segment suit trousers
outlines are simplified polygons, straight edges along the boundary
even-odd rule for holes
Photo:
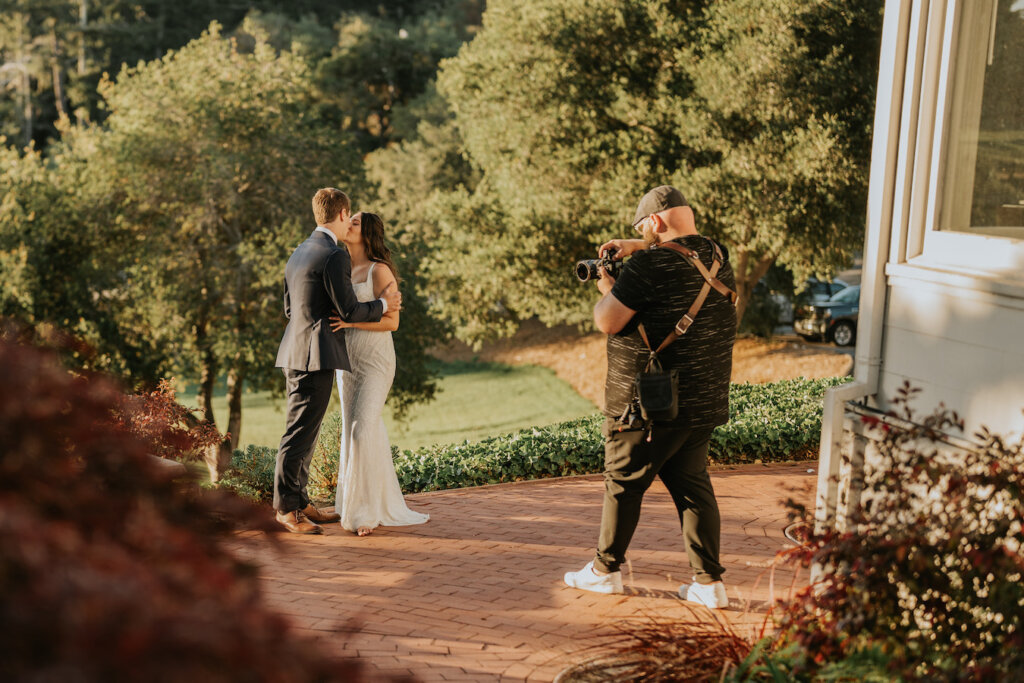
[[[329,369],[310,372],[284,369],[288,409],[286,430],[281,440],[276,460],[273,505],[276,510],[283,513],[304,509],[309,503],[307,491],[309,469],[321,424],[328,408],[335,381],[335,369]]]
[[[615,431],[619,423],[613,418],[607,418],[603,427],[605,442],[605,489],[600,533],[594,565],[599,571],[616,572],[625,560],[625,554],[639,520],[643,496],[656,476],[660,477],[672,497],[680,519],[686,551],[697,582],[705,584],[720,580],[725,570],[719,562],[721,523],[719,510],[707,468],[707,456],[712,428],[692,428],[655,425],[650,432],[651,440],[647,441],[648,431]]]

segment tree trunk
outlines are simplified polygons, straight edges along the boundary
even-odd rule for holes
[[[242,414],[242,397],[244,386],[246,364],[241,352],[237,352],[230,362],[227,373],[228,412],[228,438],[221,445],[220,459],[219,466],[226,469],[230,462],[233,450],[239,446]],[[239,267],[236,272],[236,329],[240,336],[247,334],[246,325],[245,303],[248,292],[245,286],[244,267]]]
[[[737,302],[736,306],[737,318],[737,326],[741,322],[755,287],[758,282],[766,273],[775,260],[775,255],[764,255],[753,261],[749,252],[739,251],[736,266],[734,270],[737,288]]]
[[[29,59],[26,50],[25,29],[28,17],[18,12],[15,16],[15,21],[19,26],[18,31],[16,61],[21,66],[21,78],[19,82],[19,89],[22,100],[24,146],[29,147],[33,141],[34,119],[34,114],[31,89],[31,79],[27,64]]]
[[[86,37],[85,33],[88,25],[88,5],[87,0],[80,0],[79,15],[80,38],[77,68],[79,75],[85,75],[86,71],[87,58],[86,49]]]
[[[241,424],[242,410],[242,396],[244,384],[244,371],[239,366],[236,359],[236,365],[229,369],[227,379],[228,405],[229,414],[228,423],[228,437],[221,445],[220,455],[218,465],[219,471],[223,472],[229,465],[233,450],[238,447]]]
[[[199,393],[200,405],[204,419],[211,424],[215,424],[215,418],[212,403],[212,397],[214,390],[217,376],[218,366],[213,354],[209,349],[202,350],[202,365],[199,388],[198,395]]]
[[[62,54],[60,41],[57,34],[55,25],[52,30],[52,39],[53,61],[52,67],[53,83],[55,102],[59,118],[65,120],[70,120],[68,105],[65,89],[65,81],[64,70],[62,62]]]
[[[212,400],[219,369],[219,365],[212,349],[212,344],[208,337],[205,322],[201,322],[196,329],[196,343],[201,355],[201,369],[198,398],[204,421],[209,424],[216,424]],[[212,482],[217,482],[224,469],[220,465],[222,444],[218,444],[207,449],[203,457]]]

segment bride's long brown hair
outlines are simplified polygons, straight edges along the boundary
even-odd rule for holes
[[[391,252],[384,240],[384,223],[380,216],[373,213],[361,212],[360,222],[361,226],[361,234],[369,261],[386,264],[397,281],[399,277],[393,261]]]

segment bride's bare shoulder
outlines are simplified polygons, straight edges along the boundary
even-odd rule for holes
[[[396,280],[394,275],[385,263],[375,262],[372,267],[373,290],[378,297],[387,285]]]

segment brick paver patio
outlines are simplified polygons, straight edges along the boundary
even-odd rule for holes
[[[565,587],[560,579],[565,571],[577,569],[592,557],[601,511],[601,476],[586,476],[409,495],[410,507],[431,514],[431,522],[417,527],[381,528],[363,539],[330,524],[323,536],[305,537],[280,534],[277,549],[261,533],[243,533],[234,544],[239,554],[261,566],[263,584],[268,601],[333,652],[365,658],[373,671],[414,675],[424,681],[552,680],[563,668],[589,656],[597,634],[627,618],[685,616],[691,611],[675,597],[676,587],[690,577],[675,511],[667,491],[658,482],[646,496],[641,522],[630,548],[632,575],[624,569],[627,596],[598,595]],[[770,597],[786,595],[795,578],[789,569],[768,569],[777,550],[793,546],[783,535],[787,515],[781,501],[791,496],[809,504],[815,479],[807,463],[746,466],[712,473],[723,521],[722,556],[729,594],[737,609],[721,611],[744,636],[761,625]],[[712,618],[704,608],[696,608],[696,617]],[[353,633],[347,624],[359,624]]]

